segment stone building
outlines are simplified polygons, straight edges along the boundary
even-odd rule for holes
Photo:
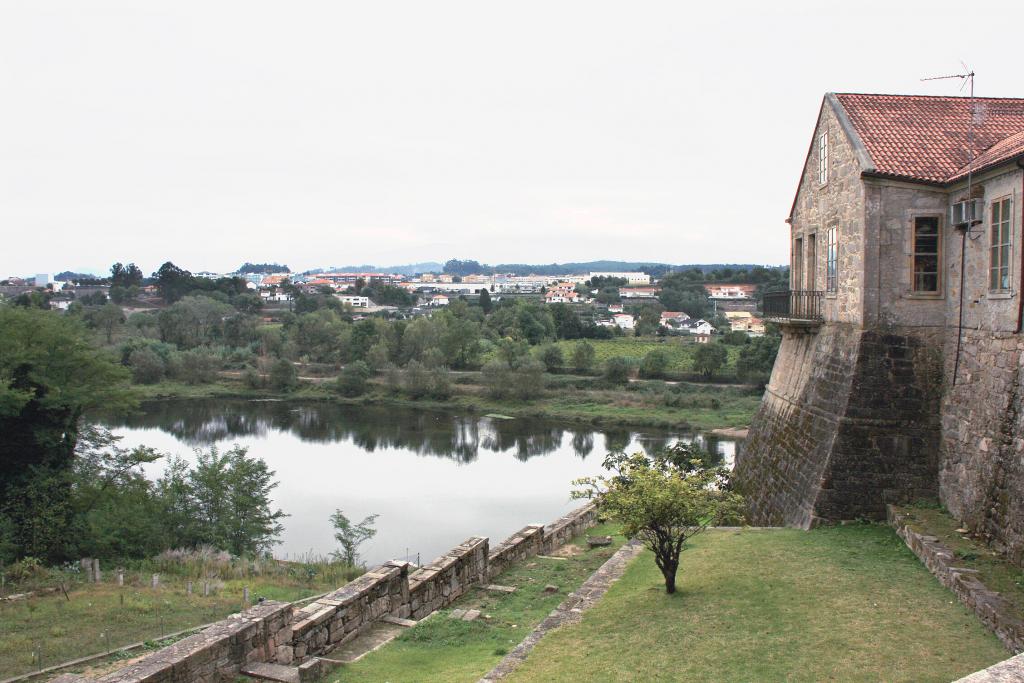
[[[827,94],[823,100],[790,216],[791,292],[765,298],[766,315],[782,324],[783,341],[765,397],[736,468],[737,479],[746,490],[756,522],[809,527],[821,521],[884,517],[885,504],[937,498],[965,525],[987,537],[1019,563],[1024,563],[1024,409],[1021,274],[1024,269],[1021,228],[1024,199],[1024,99]]]

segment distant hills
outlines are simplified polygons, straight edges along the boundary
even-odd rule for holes
[[[377,272],[407,275],[431,272],[443,272],[455,275],[507,273],[518,275],[531,275],[586,274],[592,272],[621,272],[642,271],[657,277],[669,272],[695,269],[705,272],[727,269],[749,271],[755,267],[780,268],[785,266],[766,266],[762,264],[742,263],[674,264],[651,262],[639,262],[604,260],[595,261],[541,264],[506,263],[494,265],[483,264],[473,260],[459,260],[453,259],[443,264],[438,262],[427,262],[385,267],[368,264],[311,269],[305,273],[330,271],[345,272]]]

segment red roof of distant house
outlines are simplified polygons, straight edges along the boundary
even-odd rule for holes
[[[835,95],[864,146],[874,166],[874,173],[885,176],[928,182],[945,183],[965,175],[968,162],[968,132],[970,115],[970,98],[840,93]],[[987,161],[988,165],[1011,158],[1021,141],[1008,141],[1024,131],[1024,99],[1010,98],[974,98],[973,149],[975,156],[975,168],[981,168],[979,160],[998,144],[1004,146]]]

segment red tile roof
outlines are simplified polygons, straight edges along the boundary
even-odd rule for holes
[[[836,95],[871,158],[877,174],[904,179],[942,183],[956,178],[968,163],[968,135],[969,99],[964,97],[943,97],[841,93]],[[974,153],[977,160],[987,150],[1024,130],[1024,99],[1002,98],[974,98]],[[1008,149],[1017,149],[1014,143],[1008,143]],[[1011,153],[1000,160],[1011,158]]]
[[[1024,153],[1024,130],[1000,141],[975,158],[971,165],[974,172],[982,170],[1009,160]],[[953,176],[948,179],[950,182],[962,179],[967,176],[968,170],[966,164]]]

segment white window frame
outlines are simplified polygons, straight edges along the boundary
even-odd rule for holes
[[[818,142],[818,182],[821,187],[828,183],[829,175],[829,170],[828,166],[829,158],[829,146],[828,131],[826,130],[819,135]]]
[[[838,291],[838,251],[839,247],[838,236],[838,225],[834,225],[827,228],[826,233],[826,267],[825,272],[826,288],[826,292],[831,295],[835,295]]]
[[[989,254],[988,283],[989,293],[1007,293],[1012,291],[1013,279],[1013,219],[1014,211],[1012,195],[996,198],[991,202],[989,210]],[[999,206],[999,216],[997,221],[996,212]],[[1001,275],[1005,270],[1005,280]],[[998,286],[992,287],[995,282]]]

